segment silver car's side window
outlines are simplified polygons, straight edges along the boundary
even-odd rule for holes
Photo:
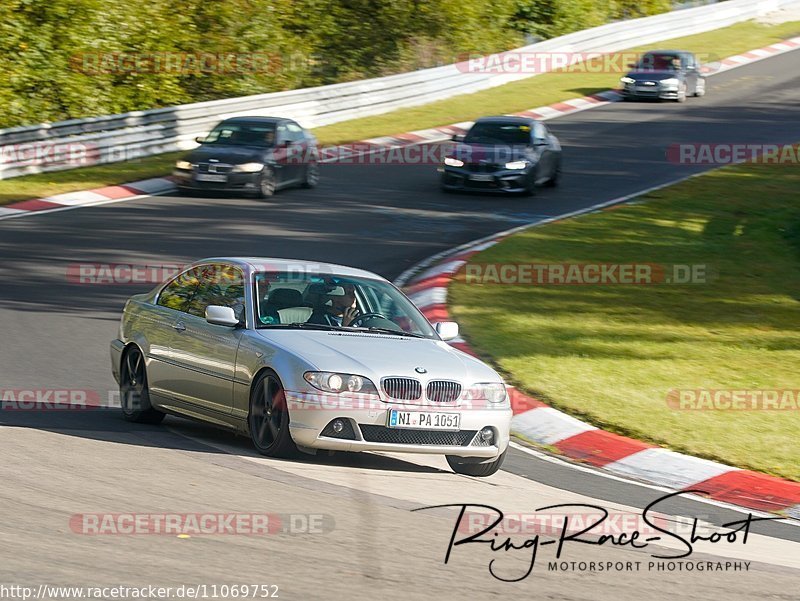
[[[240,269],[234,266],[226,264],[215,264],[201,267],[199,288],[187,305],[186,312],[199,317],[205,317],[205,309],[210,305],[224,306],[233,308],[239,318],[243,320],[245,316],[245,300],[244,277]]]
[[[187,271],[177,276],[163,288],[158,297],[157,304],[166,307],[179,311],[186,312],[187,306],[194,296],[200,284],[199,271],[195,268]]]

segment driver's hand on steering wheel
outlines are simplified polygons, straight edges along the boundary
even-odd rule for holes
[[[342,314],[342,326],[345,327],[349,326],[355,319],[359,314],[359,310],[352,306],[345,309]]]

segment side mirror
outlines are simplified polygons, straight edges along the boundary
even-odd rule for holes
[[[455,339],[459,333],[459,325],[455,322],[439,322],[435,324],[435,330],[442,340],[447,341]]]
[[[210,305],[206,307],[205,316],[207,322],[213,325],[232,327],[239,325],[239,320],[236,316],[233,309],[234,308],[214,305]]]
[[[203,144],[205,141],[205,136],[199,136],[195,138],[195,142],[196,142],[199,144]]]
[[[536,147],[548,146],[548,141],[544,138],[535,138],[533,144]]]
[[[629,68],[634,68],[638,65],[636,63],[630,62],[632,63],[628,63],[627,66]]]
[[[451,139],[455,142],[463,142],[464,138],[464,135],[462,134],[454,134]]]

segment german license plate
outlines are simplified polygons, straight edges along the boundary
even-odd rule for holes
[[[215,174],[197,174],[196,179],[203,182],[227,182],[227,175]]]
[[[427,412],[395,410],[393,408],[389,413],[387,426],[391,428],[421,429],[432,430],[452,430],[457,431],[460,427],[460,413]]]
[[[493,181],[494,177],[493,175],[489,174],[473,174],[469,176],[470,180],[475,181]]]

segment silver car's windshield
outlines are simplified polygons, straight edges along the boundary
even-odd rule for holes
[[[438,335],[417,308],[391,284],[381,280],[330,274],[323,275],[291,272],[258,272],[254,278],[254,302],[257,328],[357,329],[377,331],[390,334],[438,339]]]

